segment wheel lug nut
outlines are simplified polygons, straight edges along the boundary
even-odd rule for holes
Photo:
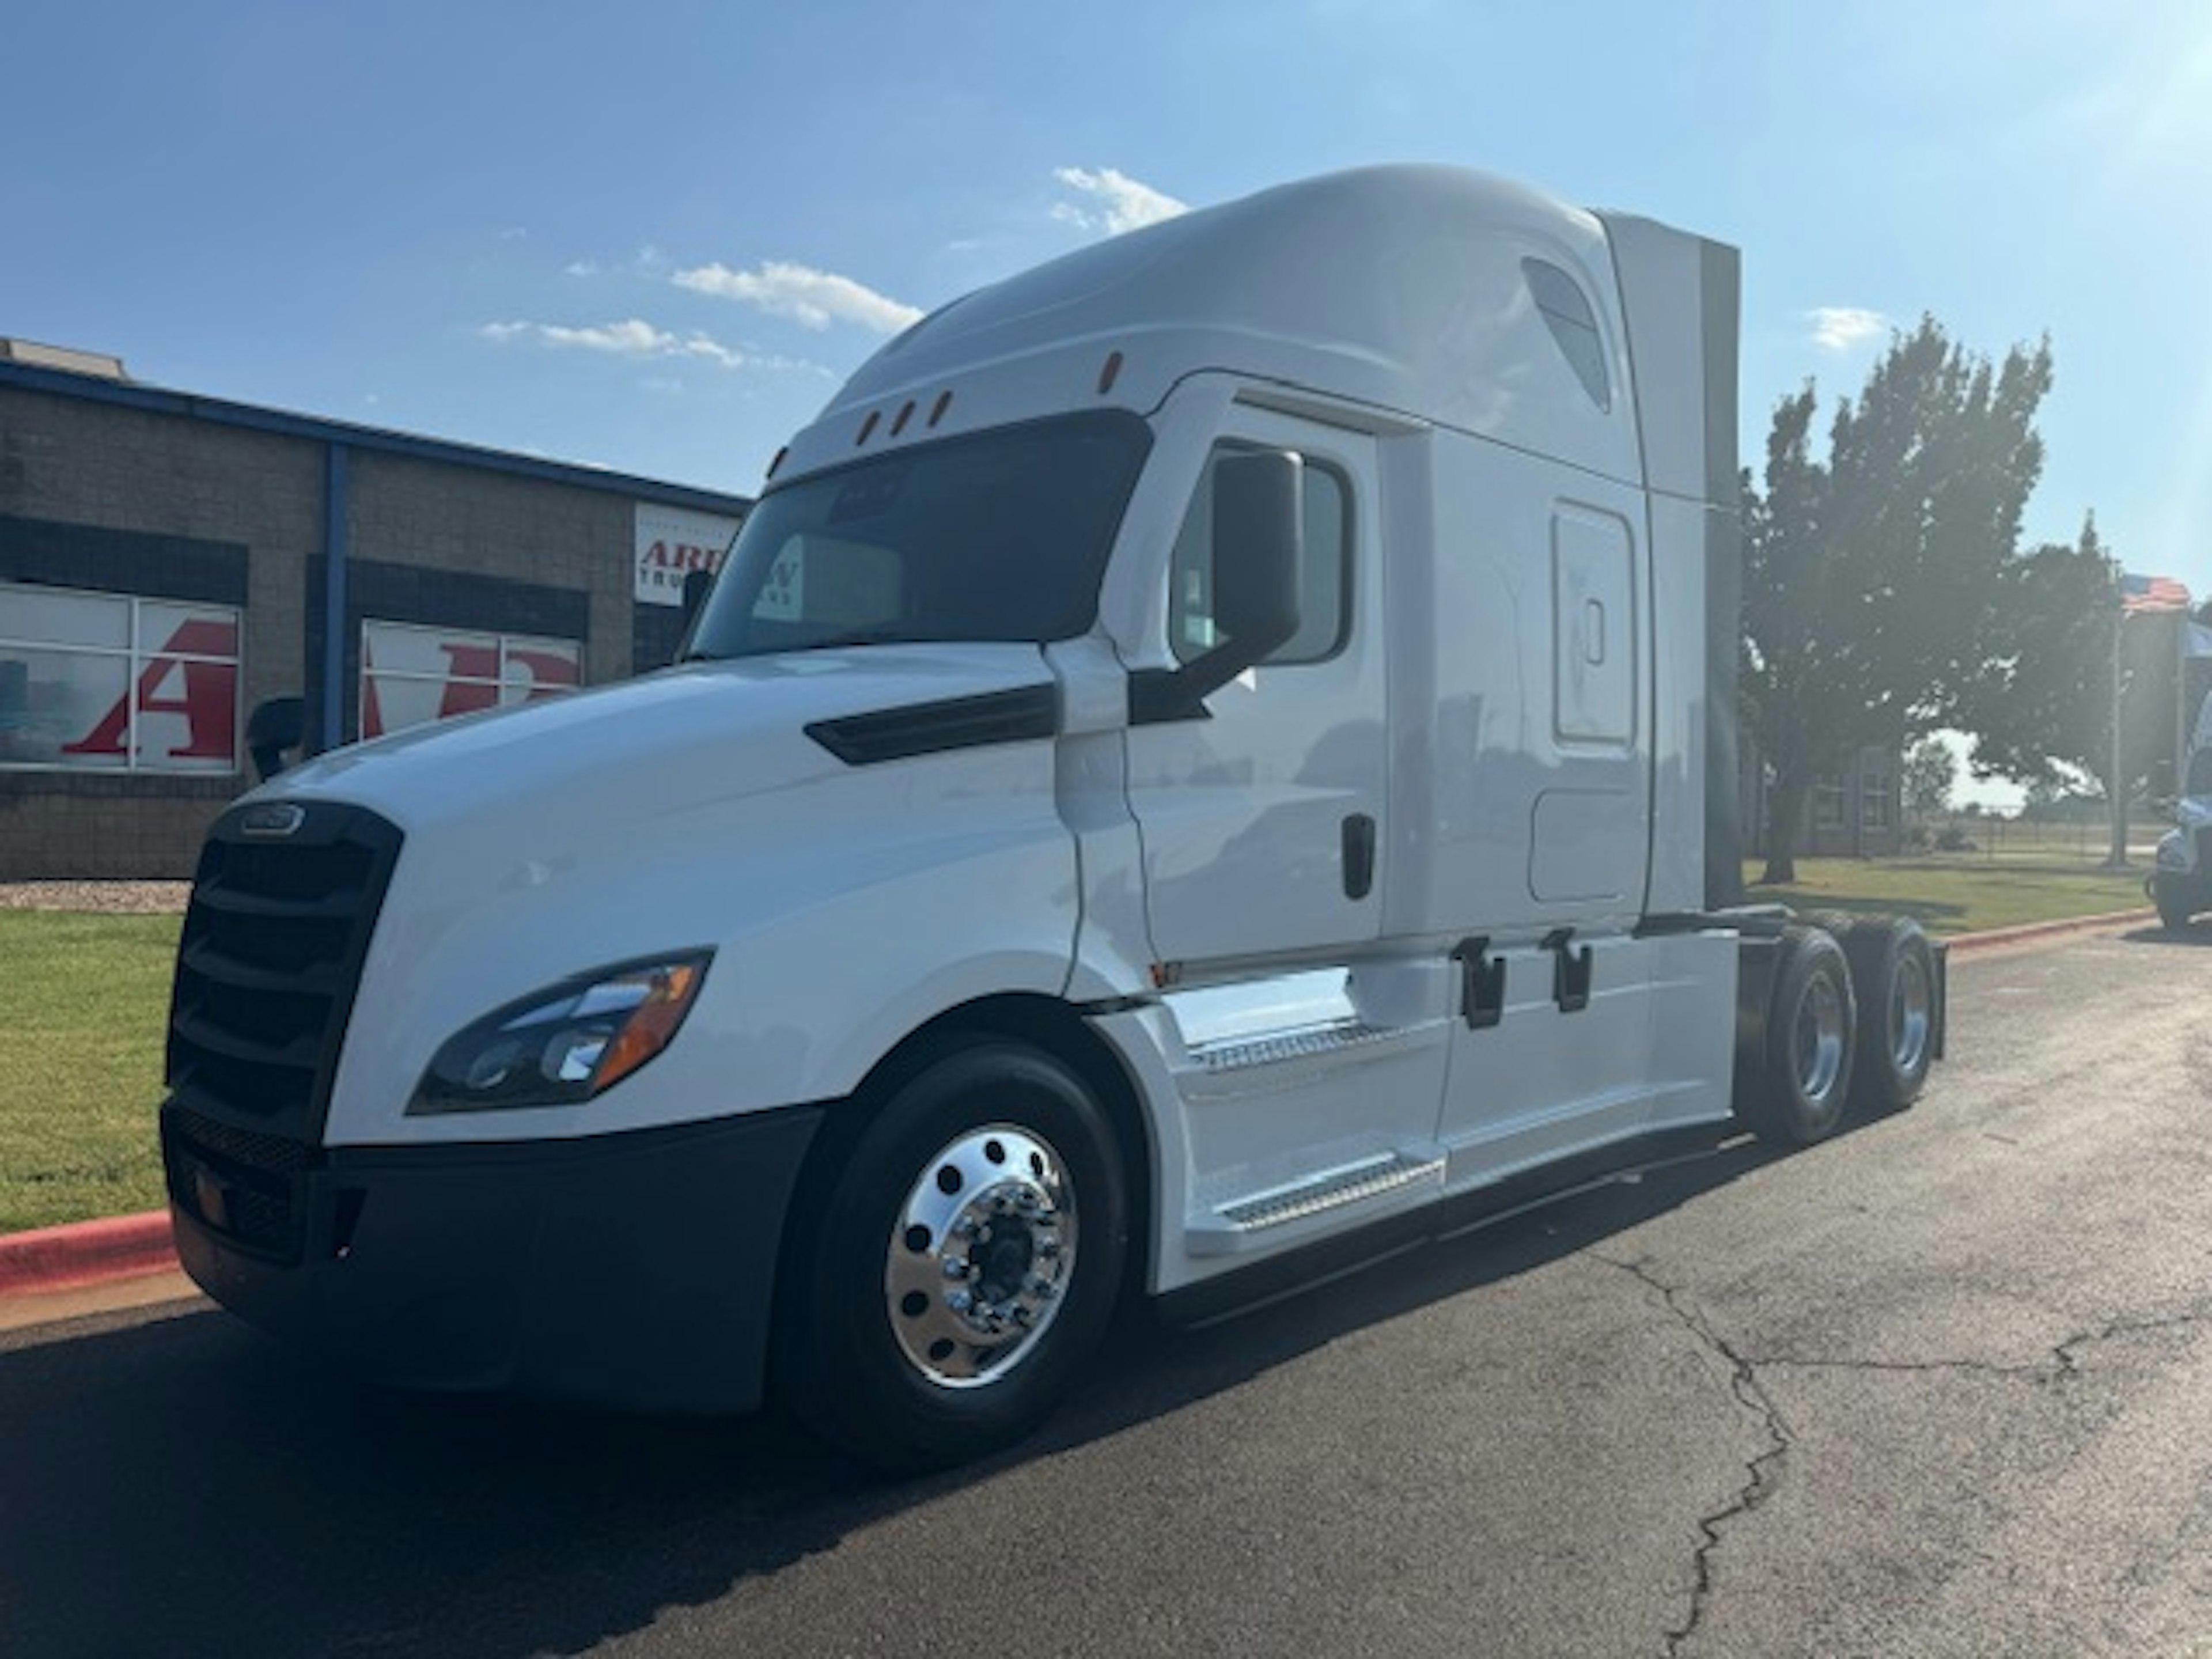
[[[965,1279],[971,1272],[970,1264],[965,1260],[954,1257],[947,1257],[942,1262],[942,1271],[945,1277],[950,1279]]]
[[[954,1313],[964,1315],[969,1312],[975,1303],[975,1298],[969,1291],[963,1289],[952,1291],[946,1298],[946,1305]]]

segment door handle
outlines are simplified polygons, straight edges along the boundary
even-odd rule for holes
[[[1341,826],[1342,858],[1341,866],[1345,896],[1354,901],[1364,900],[1372,890],[1376,851],[1376,822],[1369,814],[1357,813],[1346,817]]]

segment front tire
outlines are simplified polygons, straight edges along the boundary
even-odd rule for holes
[[[1113,1124],[1081,1078],[1053,1056],[1020,1044],[984,1041],[945,1052],[895,1090],[862,1127],[825,1147],[822,1179],[809,1184],[808,1212],[794,1214],[777,1345],[779,1391],[793,1413],[830,1443],[878,1468],[908,1473],[971,1460],[1008,1447],[1033,1431],[1067,1393],[1103,1335],[1123,1274],[1129,1206]]]
[[[2160,873],[2154,880],[2154,898],[2162,927],[2167,932],[2179,933],[2190,930],[2192,913],[2189,884]]]

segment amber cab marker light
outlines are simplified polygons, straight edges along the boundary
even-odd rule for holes
[[[952,392],[948,390],[940,393],[934,404],[927,422],[927,426],[933,428],[938,425],[948,410],[952,398]]]
[[[880,416],[880,411],[871,411],[860,428],[855,440],[856,447],[866,444],[878,425]]]
[[[1108,356],[1103,367],[1098,383],[1098,393],[1103,396],[1110,392],[1117,379],[1123,362],[1122,354],[1115,350]]]
[[[910,398],[902,408],[894,421],[889,435],[895,438],[902,434],[908,423],[915,410],[915,403]]]
[[[789,452],[787,445],[780,448],[775,453],[768,469],[765,476],[767,479],[772,480],[787,457]]]

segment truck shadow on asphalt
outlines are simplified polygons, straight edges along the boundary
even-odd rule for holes
[[[214,1311],[117,1328],[114,1318],[37,1346],[0,1350],[0,1614],[21,1652],[568,1654],[648,1627],[670,1610],[714,1603],[748,1581],[779,1574],[878,1521],[1038,1460],[1161,1419],[1361,1328],[1553,1263],[1741,1177],[1773,1156],[1738,1139],[1392,1257],[1389,1262],[1201,1331],[1164,1331],[1143,1310],[1123,1318],[1096,1376],[1038,1437],[1002,1459],[925,1480],[889,1485],[869,1476],[772,1417],[736,1422],[641,1421],[493,1401],[434,1399],[376,1391],[333,1376]]]
[[[2128,943],[2179,949],[2212,949],[2212,921],[2200,921],[2182,933],[2173,933],[2154,924],[2132,929],[2119,936]]]

